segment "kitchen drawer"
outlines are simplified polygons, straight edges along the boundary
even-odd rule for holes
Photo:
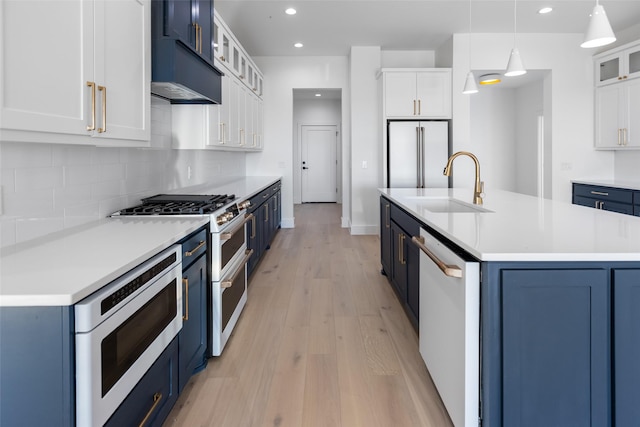
[[[411,235],[408,237],[419,236],[420,232],[420,223],[416,219],[394,204],[390,202],[391,219],[399,225],[406,233]]]
[[[207,247],[207,229],[205,227],[191,235],[182,241],[182,266],[184,272],[192,263],[202,255],[206,253]]]
[[[161,426],[177,400],[178,394],[178,346],[177,339],[174,339],[158,358],[107,422],[104,426],[119,426],[144,424],[146,426]]]
[[[598,209],[621,213],[630,215],[634,215],[634,207],[630,204],[616,202],[604,200],[578,196],[574,196],[573,203],[579,205]]]
[[[604,201],[611,201],[630,204],[633,204],[633,192],[630,190],[601,186],[578,184],[573,184],[573,192],[574,196],[587,197]]]
[[[636,216],[640,216],[640,205],[636,205],[635,207],[634,205],[634,215]]]

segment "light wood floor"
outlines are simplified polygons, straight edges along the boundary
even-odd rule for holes
[[[399,427],[403,426],[448,427],[451,423],[418,352],[418,339],[385,277],[380,274],[379,240],[377,236],[351,236],[346,229],[340,228],[340,204],[306,204],[295,206],[296,228],[279,230],[271,247],[250,279],[247,304],[221,357],[209,359],[207,369],[191,378],[164,426],[226,426],[231,427],[262,426]]]

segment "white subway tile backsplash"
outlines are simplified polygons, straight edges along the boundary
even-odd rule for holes
[[[87,165],[67,165],[63,166],[64,182],[64,186],[76,186],[84,184],[91,184],[97,182],[98,176],[98,172],[94,165],[89,164]]]
[[[68,186],[60,188],[54,189],[54,206],[55,210],[88,203],[92,201],[91,185],[86,185]]]
[[[17,168],[47,167],[52,166],[52,145],[46,144],[28,144],[22,143],[2,142],[0,145],[0,166],[2,169],[7,168]]]
[[[29,168],[17,169],[15,172],[15,190],[17,193],[24,192],[28,192],[41,189],[50,189],[57,188],[62,186],[62,168],[55,168],[49,167],[47,168]]]
[[[2,213],[0,217],[0,246],[7,246],[106,217],[119,210],[139,203],[141,198],[147,197],[173,189],[214,181],[224,182],[231,178],[245,175],[245,153],[198,150],[182,151],[171,149],[171,108],[169,102],[152,96],[151,121],[152,149],[117,148],[47,144],[11,143],[0,143],[0,184],[2,188]],[[187,168],[191,166],[191,179],[188,178]]]

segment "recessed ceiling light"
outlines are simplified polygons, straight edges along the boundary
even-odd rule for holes
[[[319,93],[316,93],[315,95],[316,97],[320,97],[323,96]]]
[[[303,47],[303,44],[299,42],[298,42],[294,44],[294,47],[299,48]]]
[[[482,85],[489,85],[496,84],[501,82],[500,75],[496,73],[489,73],[491,74],[487,74],[480,76],[479,80],[479,84]]]
[[[540,14],[545,14],[549,13],[554,9],[551,7],[543,7],[537,12]]]
[[[291,15],[295,15],[297,13],[296,9],[292,8],[287,8],[285,11],[286,14]]]

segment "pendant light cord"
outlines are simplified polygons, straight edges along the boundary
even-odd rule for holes
[[[516,42],[517,24],[517,0],[514,0],[514,49],[516,46]]]

